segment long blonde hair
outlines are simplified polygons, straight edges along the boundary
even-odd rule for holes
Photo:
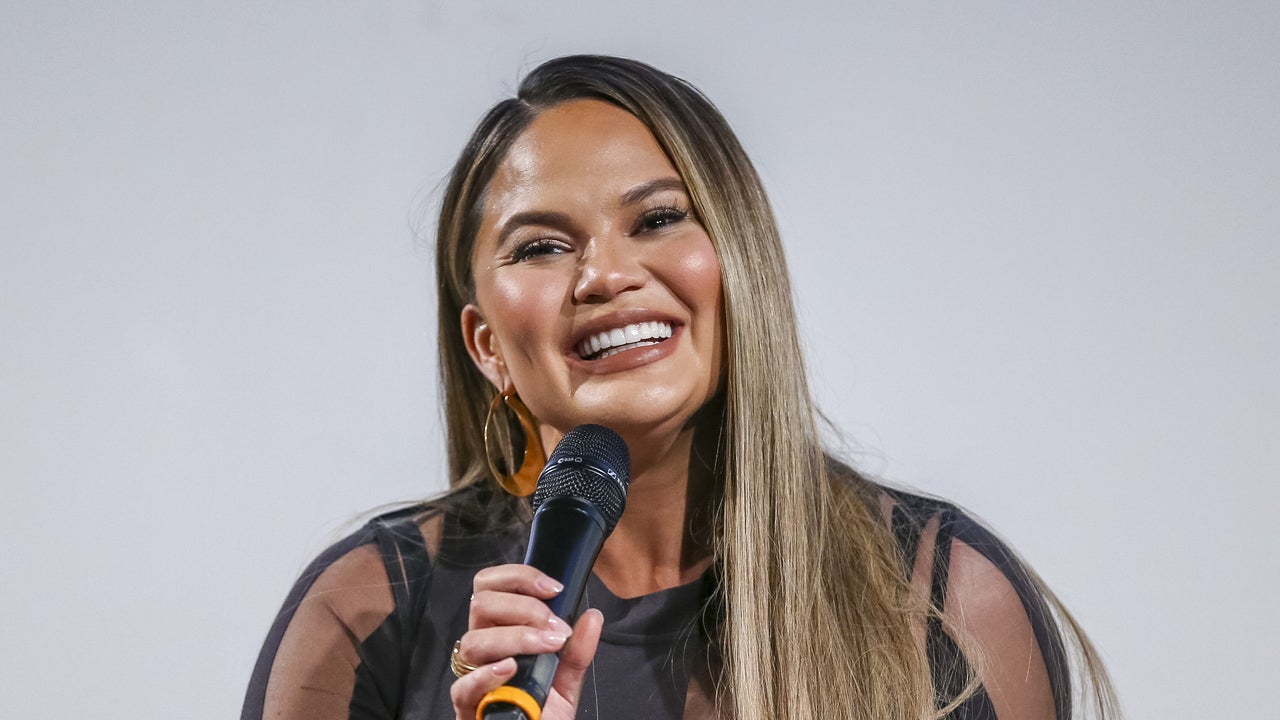
[[[823,451],[802,360],[786,263],[770,206],[754,167],[718,110],[692,85],[639,62],[603,56],[572,56],[546,62],[523,79],[517,97],[500,102],[483,118],[454,167],[442,203],[437,236],[440,358],[452,489],[488,484],[482,433],[492,389],[468,356],[458,325],[461,309],[474,298],[470,261],[488,183],[509,146],[541,110],[574,99],[598,99],[623,108],[647,126],[683,178],[696,214],[714,243],[722,273],[727,353],[722,426],[715,470],[722,490],[715,511],[714,552],[720,575],[721,623],[715,639],[722,664],[717,691],[721,713],[746,720],[798,720],[830,715],[907,720],[935,717],[927,658],[911,630],[920,613],[912,609],[896,543],[875,512],[875,487],[846,466],[829,462]],[[521,501],[485,491],[476,519],[494,526],[517,521],[528,512]]]

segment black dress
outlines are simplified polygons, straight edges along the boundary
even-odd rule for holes
[[[251,678],[241,720],[272,718],[451,718],[449,654],[454,641],[466,631],[472,578],[480,568],[523,559],[525,532],[478,536],[463,529],[454,515],[429,506],[416,506],[380,516],[321,554],[298,579],[270,630]],[[706,717],[712,692],[707,649],[710,578],[636,598],[620,599],[592,575],[584,602],[603,611],[605,624],[595,659],[584,681],[577,717],[645,720]],[[1070,718],[1069,672],[1057,626],[1021,564],[1003,543],[949,503],[886,489],[884,507],[909,574],[926,583],[936,605],[952,610],[946,598],[957,567],[953,547],[970,559],[965,563],[997,570],[995,600],[1017,594],[1007,628],[997,623],[992,630],[1002,638],[1023,629],[1027,680],[1043,717]],[[959,692],[968,667],[943,621],[932,621],[926,631],[927,649],[940,706]],[[985,689],[967,699],[950,717],[966,720],[997,718],[1001,700]]]

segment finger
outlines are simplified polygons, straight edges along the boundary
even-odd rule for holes
[[[565,646],[567,638],[563,633],[552,630],[542,630],[521,626],[504,626],[467,631],[460,640],[459,649],[459,657],[469,664],[480,665],[496,662],[502,659],[519,655],[531,655],[559,651]]]
[[[473,671],[455,680],[450,689],[451,698],[458,720],[475,720],[477,706],[485,694],[500,686],[513,677],[518,666],[513,658],[508,657],[498,662],[478,667]]]
[[[477,593],[487,590],[522,594],[544,599],[552,598],[564,589],[562,584],[533,567],[521,564],[508,564],[485,568],[476,573],[473,582],[473,591]]]
[[[553,687],[573,708],[577,707],[585,674],[594,657],[602,629],[604,618],[600,611],[594,608],[585,611],[576,624],[574,634],[561,653],[559,666],[553,682]]]
[[[550,629],[568,637],[572,632],[570,626],[550,610],[544,601],[538,598],[509,592],[501,592],[494,590],[483,590],[475,593],[471,601],[469,611],[469,627],[474,629],[501,626],[522,625],[538,629]]]

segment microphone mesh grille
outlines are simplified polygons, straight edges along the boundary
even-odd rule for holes
[[[560,497],[573,497],[588,501],[597,507],[604,516],[607,526],[606,534],[612,531],[624,510],[630,472],[629,452],[623,440],[614,431],[599,425],[581,425],[570,430],[556,447],[540,477],[531,503],[535,510],[548,500]]]

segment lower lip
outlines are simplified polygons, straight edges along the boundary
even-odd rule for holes
[[[573,353],[568,356],[572,367],[589,374],[608,374],[627,370],[656,362],[672,354],[683,331],[683,326],[675,326],[671,337],[658,343],[623,351],[601,360],[587,361]]]

